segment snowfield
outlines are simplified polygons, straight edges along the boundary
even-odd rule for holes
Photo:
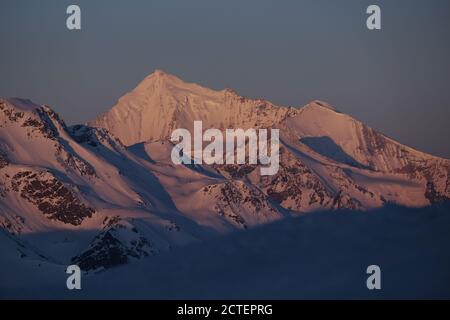
[[[426,154],[399,143],[321,101],[314,101],[301,108],[277,106],[263,99],[248,99],[229,89],[216,91],[189,83],[159,70],[144,79],[136,88],[122,97],[114,107],[88,124],[68,126],[52,108],[19,98],[0,98],[0,287],[0,297],[141,297],[158,298],[205,297],[299,298],[308,297],[448,297],[448,203],[450,199],[450,160]],[[171,134],[177,128],[192,129],[195,120],[202,120],[204,128],[280,129],[280,164],[276,175],[261,176],[261,164],[234,165],[173,164]],[[364,279],[367,264],[381,264],[383,271],[383,291],[377,294],[366,292]],[[85,271],[83,291],[75,293],[65,290],[65,267],[76,263]]]
[[[237,232],[203,243],[195,244],[145,259],[135,263],[110,269],[97,273],[87,273],[82,276],[82,290],[70,291],[65,288],[66,277],[63,267],[45,263],[38,266],[21,261],[3,260],[0,287],[0,297],[7,298],[134,299],[368,299],[409,299],[450,298],[450,232],[449,205],[433,207],[412,209],[390,206],[380,210],[365,212],[342,211],[336,212],[319,212],[295,218],[289,218],[250,230]],[[369,291],[366,286],[366,267],[375,264],[381,267],[381,290]]]

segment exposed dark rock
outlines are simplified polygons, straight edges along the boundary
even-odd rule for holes
[[[435,185],[433,182],[429,181],[426,186],[425,197],[429,200],[431,204],[442,202],[450,200],[450,198],[443,194],[442,194],[436,190]]]
[[[47,218],[74,225],[80,225],[84,219],[90,217],[95,213],[94,209],[89,207],[84,204],[62,183],[48,171],[40,172],[23,171],[16,174],[12,179],[11,185],[13,190],[20,193],[21,197],[36,206]]]
[[[386,146],[386,138],[381,134],[371,128],[366,126],[362,126],[363,130],[363,135],[367,149],[368,153],[373,156],[383,152],[383,151]],[[371,168],[375,170],[377,168]]]
[[[25,222],[24,218],[18,215],[14,216],[9,218],[8,217],[0,216],[0,227],[6,230],[11,234],[14,235],[20,235],[24,227]]]
[[[9,161],[7,156],[6,153],[4,153],[1,149],[0,151],[0,169],[4,168],[5,167],[9,164]]]
[[[17,122],[24,117],[24,113],[19,111],[16,111],[13,109],[8,108],[5,103],[1,102],[0,103],[0,111],[2,111],[11,122]]]
[[[68,131],[73,139],[77,142],[82,144],[86,144],[92,147],[97,147],[103,144],[106,145],[111,145],[118,146],[123,148],[123,144],[106,129],[102,128],[95,128],[84,125],[74,125],[69,128]]]
[[[38,118],[29,117],[23,122],[22,127],[26,127],[31,128],[31,132],[38,132],[47,138],[52,140],[56,140],[58,136],[58,131],[55,126],[52,122],[48,117],[45,112],[40,109],[37,109],[36,114]]]
[[[205,194],[213,195],[216,201],[215,208],[216,212],[234,224],[245,229],[249,227],[245,219],[242,215],[242,211],[246,209],[251,211],[256,215],[263,214],[263,212],[269,212],[276,213],[276,212],[269,203],[269,199],[265,194],[258,190],[250,187],[242,182],[234,182],[233,180],[229,180],[224,183],[207,186],[202,189]]]
[[[82,159],[77,156],[72,154],[64,149],[60,144],[57,147],[56,155],[57,159],[61,165],[67,169],[72,169],[81,174],[82,175],[92,176],[96,176],[95,169],[88,163]]]
[[[249,165],[245,164],[239,165],[232,164],[234,165],[228,164],[230,165],[225,165],[222,167],[233,179],[237,179],[241,178],[254,171],[257,167],[256,165]]]
[[[333,209],[341,209],[345,208],[353,210],[359,210],[363,208],[362,204],[356,199],[352,198],[347,194],[346,194],[341,191],[339,191],[333,200]]]
[[[316,204],[324,207],[328,207],[332,199],[332,195],[327,189],[316,175],[302,163],[283,148],[284,149],[280,149],[281,157],[280,165],[278,173],[272,176],[260,177],[259,187],[272,199],[287,209],[291,210],[300,211],[307,209],[303,206]]]
[[[180,231],[181,229],[179,225],[172,221],[169,221],[169,224],[165,226],[165,229],[169,231]]]
[[[145,237],[141,236],[138,230],[134,227],[127,224],[122,225],[119,220],[113,218],[111,221],[108,217],[109,225],[107,228],[94,238],[88,249],[80,254],[72,258],[71,261],[79,266],[83,270],[94,270],[102,268],[110,268],[119,265],[128,263],[132,259],[140,259],[155,253],[153,246]],[[128,235],[123,237],[124,233]],[[126,238],[133,238],[130,240]]]

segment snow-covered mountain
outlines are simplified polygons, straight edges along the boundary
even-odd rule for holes
[[[118,141],[108,134],[106,130],[77,126],[69,128],[49,107],[36,105],[27,100],[13,99],[0,99],[0,147],[2,158],[0,172],[0,227],[16,238],[17,242],[49,260],[61,263],[80,261],[87,267],[96,268],[126,261],[130,258],[150,255],[169,248],[174,245],[184,244],[198,240],[197,234],[206,234],[195,230],[189,231],[190,225],[185,223],[186,218],[177,210],[170,197],[150,170]],[[177,227],[184,222],[184,229]],[[102,247],[99,243],[108,244]]]
[[[398,143],[323,102],[315,101],[302,108],[276,106],[266,100],[245,98],[230,90],[216,91],[185,82],[162,71],[156,71],[141,82],[134,90],[119,99],[117,105],[87,125],[68,126],[51,108],[20,99],[0,99],[0,223],[3,242],[13,247],[8,254],[12,266],[27,264],[33,269],[43,264],[62,265],[76,263],[86,270],[105,268],[150,256],[238,229],[245,229],[302,213],[323,209],[368,209],[381,207],[388,203],[417,207],[450,200],[450,161],[423,153]],[[192,129],[195,120],[203,120],[203,128],[280,128],[280,169],[274,176],[261,176],[257,165],[173,165],[170,155],[173,145],[168,139],[175,128]]]
[[[295,110],[286,108],[280,108],[267,101],[247,99],[228,89],[217,91],[202,87],[196,84],[186,83],[174,76],[161,71],[157,70],[142,81],[135,89],[121,97],[116,105],[107,112],[91,122],[90,126],[106,128],[128,146],[141,142],[163,140],[169,138],[174,128],[185,128],[189,130],[193,129],[194,120],[202,120],[204,129],[211,128],[259,128],[270,127],[284,119]]]
[[[185,82],[176,77],[157,70],[141,82],[134,90],[122,97],[114,107],[90,123],[90,125],[108,129],[126,145],[146,144],[158,141],[167,141],[175,128],[184,128],[192,130],[194,120],[202,120],[205,128],[277,128],[281,130],[282,148],[282,169],[275,177],[257,177],[254,168],[246,166],[225,166],[216,169],[223,175],[234,180],[248,178],[251,183],[285,208],[300,211],[307,211],[319,207],[331,208],[342,207],[364,208],[381,206],[388,201],[406,205],[421,206],[445,199],[450,196],[450,161],[422,153],[389,138],[347,115],[340,113],[327,103],[315,101],[302,108],[297,109],[279,106],[262,99],[247,99],[230,90],[216,91]]]

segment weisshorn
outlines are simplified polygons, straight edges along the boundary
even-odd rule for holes
[[[249,129],[245,130],[241,129],[225,129],[225,142],[224,136],[221,130],[212,128],[203,131],[202,121],[194,121],[193,144],[192,141],[192,136],[189,130],[181,128],[174,130],[171,136],[171,141],[176,144],[172,150],[171,159],[174,164],[200,164],[204,163],[209,165],[214,164],[262,164],[261,171],[261,175],[275,175],[279,169],[279,129]],[[270,155],[269,152],[269,139],[270,141]],[[246,152],[248,144],[248,156]],[[204,143],[208,143],[204,148]]]

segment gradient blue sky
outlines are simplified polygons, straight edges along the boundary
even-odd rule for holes
[[[401,142],[433,154],[450,158],[450,0],[397,0],[393,1],[337,0],[272,1],[264,0],[215,1],[207,0],[154,1],[74,0],[0,0],[0,96],[19,96],[50,105],[70,124],[85,122],[111,107],[121,95],[135,87],[140,80],[158,67],[184,79],[216,89],[231,87],[244,96],[265,98],[282,105],[301,106],[315,99],[325,100],[347,113]],[[382,9],[382,31],[370,31],[365,28],[366,9],[369,4],[379,4]],[[66,30],[66,9],[69,4],[78,4],[82,10],[82,31]]]

